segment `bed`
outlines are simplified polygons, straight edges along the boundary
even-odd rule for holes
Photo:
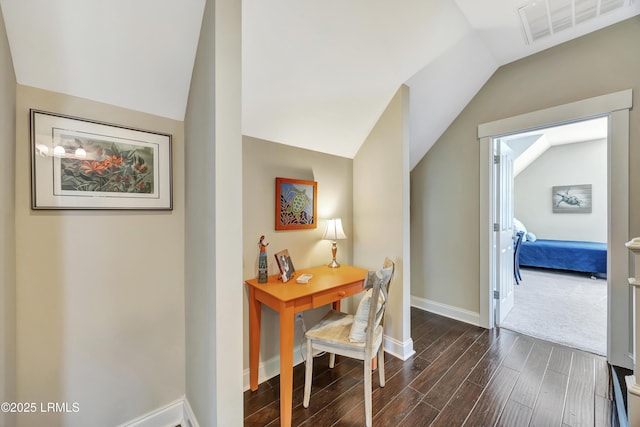
[[[544,268],[569,270],[601,275],[606,275],[607,269],[607,247],[606,243],[575,241],[538,239],[533,242],[527,241],[522,242],[519,255],[519,262],[520,266],[540,267]]]

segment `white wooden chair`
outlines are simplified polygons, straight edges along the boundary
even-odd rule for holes
[[[375,271],[369,271],[365,283],[365,288],[369,288],[362,299],[356,315],[352,315],[332,310],[316,325],[306,332],[307,347],[304,396],[303,404],[305,408],[309,406],[312,380],[314,350],[324,351],[330,353],[330,368],[334,367],[336,354],[357,359],[364,361],[364,392],[366,425],[370,427],[372,422],[372,359],[377,355],[380,387],[384,387],[385,383],[384,370],[383,327],[383,320],[388,294],[388,289],[394,270],[394,263],[386,257],[383,269]]]

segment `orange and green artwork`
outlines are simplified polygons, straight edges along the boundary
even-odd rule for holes
[[[316,228],[316,196],[317,184],[312,181],[295,180],[289,179],[277,178],[277,190],[276,229]]]
[[[82,148],[85,153],[81,156],[73,155],[65,156],[60,159],[60,187],[61,191],[128,193],[150,194],[154,192],[155,183],[154,174],[154,151],[152,147],[136,144],[131,144],[91,139],[75,138],[65,141],[64,146],[69,153],[75,153],[78,148]]]

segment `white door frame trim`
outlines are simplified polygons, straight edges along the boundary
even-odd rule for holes
[[[629,272],[629,256],[624,243],[629,240],[629,110],[632,106],[632,89],[617,92],[481,124],[478,127],[478,138],[480,142],[480,200],[479,207],[480,229],[480,326],[494,328],[492,286],[493,281],[491,267],[493,260],[491,233],[493,229],[491,209],[491,171],[492,158],[491,145],[492,138],[578,121],[600,116],[609,116],[608,161],[608,238],[609,248],[607,260],[608,280],[608,339],[607,354],[610,364],[631,368],[630,345],[631,330],[629,324],[630,303],[627,279]]]

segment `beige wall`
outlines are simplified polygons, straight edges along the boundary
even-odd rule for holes
[[[17,400],[23,402],[78,402],[80,411],[74,414],[39,413],[19,416],[17,426],[58,426],[116,425],[131,420],[181,397],[185,391],[184,316],[184,144],[182,123],[112,106],[23,86],[17,86],[16,191],[17,347]],[[166,133],[173,134],[173,211],[34,211],[30,209],[29,108],[37,109]]]
[[[288,249],[295,268],[300,269],[326,264],[331,261],[331,242],[321,240],[327,218],[341,217],[347,239],[338,241],[337,261],[342,264],[352,264],[353,221],[352,165],[353,161],[349,159],[261,140],[245,136],[243,140],[243,275],[245,279],[256,277],[259,249],[258,242],[261,235],[265,235],[268,247],[269,274],[276,274],[278,270],[273,254],[283,249]],[[275,231],[275,181],[276,177],[317,181],[317,199],[318,227],[314,229]],[[262,312],[261,357],[261,379],[277,374],[279,351],[278,313],[266,307]],[[248,371],[248,292],[245,288],[244,307],[244,358],[245,378]],[[309,326],[315,324],[325,312],[326,308],[304,311],[305,322]],[[298,348],[303,336],[300,325],[296,323],[295,336],[295,360],[300,360]]]
[[[15,301],[15,235],[14,231],[15,219],[14,211],[15,207],[15,123],[16,81],[1,9],[0,11],[0,149],[3,154],[0,158],[0,402],[8,402],[15,401],[15,348],[16,342]],[[11,415],[0,412],[0,426],[8,426],[15,423]]]
[[[409,88],[403,85],[390,102],[354,158],[354,263],[365,268],[381,268],[385,256],[396,262],[396,270],[391,284],[388,307],[385,316],[385,346],[387,350],[403,358],[407,357],[413,351],[410,336],[409,290],[410,285],[409,226],[409,110]],[[390,338],[395,348],[388,347]]]
[[[186,179],[185,278],[186,324],[186,396],[201,427],[241,425],[243,417],[242,372],[242,245],[242,146],[240,116],[241,38],[241,4],[236,0],[207,0],[205,6],[199,45],[196,55],[185,121]]]
[[[523,222],[528,231],[543,239],[607,242],[607,139],[601,140],[554,146],[544,153],[515,178],[514,187],[515,217]],[[580,185],[589,183],[592,187],[592,213],[552,213],[552,186],[565,185]]]
[[[636,54],[640,41],[640,16],[626,21],[504,66],[497,71],[456,119],[411,173],[412,267],[412,295],[478,313],[479,309],[479,158],[478,125],[496,120],[625,89],[633,89],[636,94],[640,88],[640,55]],[[640,169],[630,168],[630,234],[636,237],[640,232]],[[640,114],[636,108],[630,111],[630,159],[637,159],[640,154]]]
[[[199,423],[203,426],[213,426],[217,409],[215,386],[216,375],[215,364],[215,265],[212,261],[215,253],[215,205],[213,197],[215,193],[214,160],[215,122],[209,118],[216,116],[211,99],[215,84],[213,69],[214,57],[213,47],[202,42],[206,39],[213,39],[213,7],[206,3],[199,43],[195,61],[185,119],[185,188],[186,210],[185,237],[186,371],[186,396]]]

